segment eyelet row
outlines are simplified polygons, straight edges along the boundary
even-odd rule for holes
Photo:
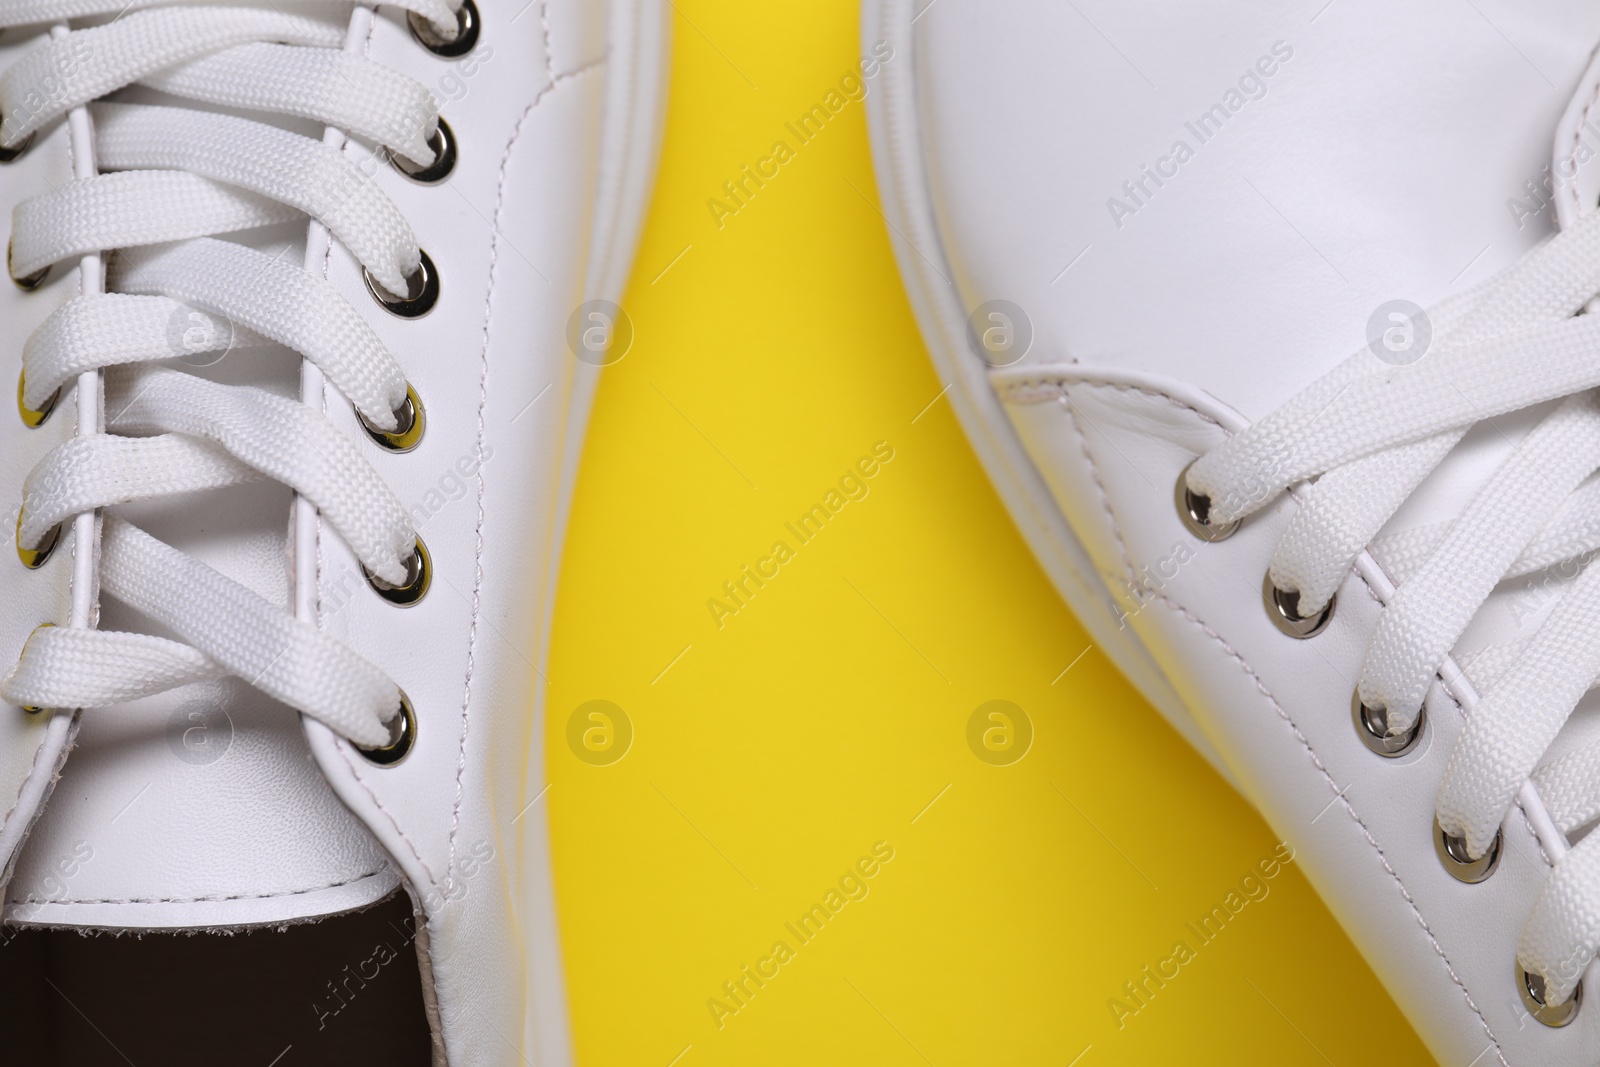
[[[1333,617],[1337,597],[1332,597],[1322,609],[1313,615],[1302,615],[1299,610],[1299,591],[1284,591],[1275,585],[1269,573],[1263,580],[1263,598],[1268,618],[1280,632],[1297,639],[1308,639],[1323,632]],[[1208,497],[1189,488],[1187,476],[1192,463],[1180,473],[1175,486],[1175,501],[1179,517],[1186,529],[1197,538],[1207,543],[1218,543],[1234,535],[1241,527],[1241,519],[1222,524],[1210,523],[1211,502]]]
[[[383,289],[365,268],[362,275],[371,296],[387,311],[401,318],[419,318],[433,309],[440,295],[439,274],[430,256],[421,249],[418,269],[408,280],[407,294],[397,298]],[[457,13],[458,33],[450,40],[440,38],[429,23],[412,12],[407,19],[412,33],[422,45],[441,57],[457,57],[471,52],[480,38],[481,20],[474,0],[464,0]],[[426,423],[425,410],[415,387],[408,381],[405,399],[395,413],[396,428],[384,431],[362,418],[363,429],[378,446],[400,454],[417,448]],[[431,586],[432,559],[420,536],[407,563],[406,580],[394,586],[367,571],[367,582],[386,601],[406,608],[420,602]],[[428,142],[435,155],[434,162],[422,167],[391,152],[390,163],[403,176],[422,184],[439,184],[452,173],[458,158],[457,141],[450,126],[441,118]],[[379,748],[356,748],[369,762],[386,767],[401,763],[413,748],[417,732],[415,712],[408,697],[401,691],[399,714],[391,721],[391,742]],[[44,566],[61,540],[61,524],[53,527],[41,544],[31,550],[23,547],[20,537],[22,514],[18,512],[16,548],[21,562],[32,570]],[[30,429],[43,425],[57,405],[61,394],[59,387],[38,410],[25,404],[25,374],[19,378],[17,400],[20,418]],[[7,243],[8,272],[17,286],[27,292],[38,288],[48,277],[49,267],[20,278],[10,268],[12,247]],[[34,142],[33,134],[12,149],[0,148],[0,166],[20,158]],[[44,709],[27,708],[30,714]]]
[[[1426,728],[1426,709],[1419,709],[1415,723],[1401,735],[1389,733],[1386,710],[1365,705],[1358,690],[1352,697],[1352,719],[1356,735],[1369,751],[1392,760],[1413,753]],[[1434,847],[1442,866],[1451,876],[1468,885],[1486,881],[1497,868],[1503,848],[1503,832],[1499,830],[1484,856],[1472,858],[1463,839],[1446,833],[1435,818],[1433,829]],[[1279,631],[1298,639],[1312,638],[1326,629],[1333,615],[1335,598],[1313,617],[1299,613],[1299,592],[1279,589],[1268,574],[1263,581],[1263,599],[1269,619]],[[1187,481],[1189,467],[1185,467],[1174,488],[1178,515],[1188,532],[1206,543],[1217,543],[1230,537],[1240,529],[1240,520],[1214,526],[1209,520],[1212,502],[1205,496],[1191,491]],[[1548,1027],[1566,1027],[1577,1014],[1582,994],[1581,981],[1565,1004],[1553,1007],[1544,1003],[1544,980],[1516,965],[1518,991],[1530,1016]]]
[[[408,280],[407,294],[398,299],[382,288],[367,270],[363,269],[365,285],[377,303],[387,311],[401,318],[419,318],[433,309],[440,295],[439,274],[430,256],[421,249],[418,269]],[[405,399],[395,413],[396,428],[384,431],[361,418],[364,430],[375,443],[393,453],[411,452],[420,443],[426,423],[425,407],[414,386],[408,382]],[[443,57],[456,57],[471,52],[479,40],[481,21],[474,0],[464,0],[458,12],[458,34],[451,40],[440,39],[429,23],[413,12],[407,15],[413,37],[427,49]],[[431,587],[432,557],[419,535],[407,564],[406,579],[395,586],[366,571],[368,584],[387,601],[403,608],[416,605]],[[428,143],[436,155],[433,163],[421,167],[391,152],[390,163],[399,173],[420,184],[439,184],[454,170],[458,156],[457,141],[450,126],[442,118]],[[399,714],[391,721],[391,743],[379,748],[356,748],[366,760],[378,766],[391,767],[403,761],[414,748],[418,725],[411,700],[401,691]]]

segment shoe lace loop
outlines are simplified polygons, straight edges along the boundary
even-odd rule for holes
[[[17,205],[8,256],[12,277],[31,282],[54,265],[94,254],[106,260],[105,281],[67,300],[25,341],[19,402],[41,413],[82,373],[103,371],[104,429],[65,440],[42,459],[25,481],[17,544],[25,554],[52,544],[62,523],[91,510],[270,478],[296,490],[342,538],[375,581],[403,586],[420,545],[410,515],[358,446],[319,410],[259,387],[225,384],[194,373],[201,357],[282,344],[315,365],[371,428],[396,432],[411,411],[405,373],[363,316],[318,273],[221,236],[305,218],[319,223],[363,266],[374,289],[405,297],[424,258],[409,223],[353,152],[254,119],[202,109],[203,105],[312,120],[369,140],[420,168],[433,164],[439,105],[423,85],[345,48],[344,4],[326,3],[331,19],[245,6],[154,6],[159,0],[7,0],[0,26],[90,20],[99,24],[44,35],[0,75],[0,149],[14,156],[61,116],[84,107],[93,133],[95,171]],[[404,697],[386,674],[332,635],[114,514],[100,517],[99,589],[163,628],[167,636],[50,626],[37,629],[0,685],[0,699],[23,707],[78,708],[116,704],[223,674],[236,676],[365,748],[389,745]],[[441,38],[454,37],[460,0],[400,0]],[[136,84],[198,106],[112,102],[103,98]]]
[[[1486,855],[1519,793],[1530,780],[1563,833],[1600,817],[1600,741],[1540,764],[1579,701],[1600,678],[1600,567],[1590,565],[1600,540],[1600,317],[1582,312],[1600,290],[1600,213],[1591,213],[1491,280],[1430,310],[1433,344],[1421,360],[1397,366],[1364,348],[1275,411],[1200,458],[1188,471],[1189,491],[1209,498],[1211,522],[1221,524],[1248,516],[1294,484],[1301,502],[1275,549],[1269,574],[1277,587],[1298,593],[1301,613],[1319,612],[1368,546],[1398,586],[1383,610],[1367,651],[1357,691],[1363,704],[1384,712],[1391,736],[1409,732],[1445,660],[1501,581],[1561,564],[1578,570],[1531,635],[1482,649],[1460,663],[1478,696],[1450,756],[1435,802],[1438,826],[1476,857]],[[1600,946],[1600,835],[1587,835],[1557,860],[1522,929],[1517,956],[1525,970],[1544,979],[1547,1004],[1567,1002]],[[1390,518],[1472,427],[1530,408],[1540,418],[1453,521],[1403,533],[1379,535]]]

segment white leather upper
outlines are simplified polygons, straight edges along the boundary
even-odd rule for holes
[[[1279,633],[1263,610],[1262,579],[1295,500],[1283,496],[1219,545],[1200,543],[1178,520],[1173,489],[1188,463],[1365,344],[1369,315],[1396,297],[1424,306],[1486,278],[1554,231],[1558,203],[1573,214],[1600,195],[1600,130],[1583,127],[1598,84],[1589,62],[1600,35],[1600,11],[1583,4],[1483,5],[1344,3],[1289,12],[1245,4],[1065,6],[1030,0],[974,5],[868,0],[863,33],[909,49],[913,62],[894,68],[870,116],[881,191],[923,332],[968,431],[1023,531],[1100,644],[1189,736],[1196,731],[1278,830],[1442,1063],[1582,1064],[1600,1055],[1600,1016],[1589,1007],[1558,1031],[1529,1019],[1516,992],[1516,936],[1560,842],[1537,804],[1513,809],[1499,870],[1480,886],[1456,882],[1433,854],[1432,808],[1446,757],[1477,694],[1451,662],[1428,697],[1425,740],[1402,760],[1379,759],[1356,738],[1350,701],[1382,602],[1394,587],[1370,555],[1344,583],[1329,630],[1306,642]],[[1521,415],[1474,434],[1391,524],[1401,529],[1453,515],[1529,423]],[[999,298],[1021,307],[1035,336],[1026,359],[996,371],[969,350],[963,325],[975,307]],[[1516,587],[1496,592],[1458,652],[1530,623]],[[1596,728],[1591,697],[1561,743]],[[1190,125],[1216,105],[1224,109],[1202,138]]]
[[[295,572],[312,575],[317,621],[395,679],[416,707],[417,742],[403,763],[378,768],[321,726],[299,718],[237,680],[207,683],[117,708],[79,712],[77,744],[46,804],[53,766],[37,761],[51,717],[5,708],[0,730],[0,845],[15,840],[38,813],[5,895],[8,921],[121,929],[212,928],[302,921],[374,902],[403,882],[425,924],[417,941],[439,1063],[474,1064],[569,1061],[543,808],[529,805],[543,790],[542,669],[559,538],[596,371],[567,346],[567,320],[584,300],[619,298],[653,170],[665,36],[660,6],[646,0],[479,1],[483,38],[472,56],[445,60],[418,46],[399,11],[357,12],[361,51],[432,89],[459,143],[459,162],[445,185],[414,185],[355,142],[343,150],[366,168],[409,221],[441,274],[441,300],[423,319],[390,317],[368,295],[358,263],[335,242],[321,258],[322,270],[389,347],[424,401],[428,425],[421,446],[407,454],[388,454],[369,444],[346,401],[328,389],[325,408],[408,506],[434,562],[432,589],[418,605],[402,609],[372,594],[355,559],[329,528],[297,539],[287,490],[264,482],[221,491],[188,506],[142,505],[137,520],[153,533],[293,610]],[[69,622],[73,550],[69,543],[38,573],[0,565],[0,655],[15,655],[38,622]],[[18,499],[23,477],[46,449],[73,430],[70,396],[40,430],[0,418],[0,472]],[[58,124],[0,176],[6,207],[71,175],[65,127]],[[72,271],[59,270],[40,292],[0,291],[10,367],[35,324],[77,289]],[[299,360],[256,350],[229,356],[216,372],[296,395]],[[0,43],[0,66],[27,43],[20,32]],[[130,629],[139,623],[109,602],[104,621]]]
[[[1009,1],[932,11],[916,22],[919,84],[930,196],[955,279],[972,306],[986,299],[1011,299],[1032,317],[1037,336],[1029,363],[1072,359],[1192,380],[1250,418],[1259,417],[1364,343],[1368,316],[1381,302],[1402,297],[1423,306],[1493,274],[1554,230],[1548,209],[1521,225],[1506,205],[1550,165],[1555,130],[1600,34],[1600,11],[1579,1],[1499,5],[1488,24],[1469,4],[1340,2],[1320,14],[1227,3],[1107,5],[1085,13],[1156,84],[1155,90],[1093,28],[1057,4]],[[1225,96],[1279,41],[1294,54],[1263,81],[1266,95],[1247,102],[1204,144],[1186,126]],[[1118,226],[1106,202],[1134,203],[1121,186],[1159,162],[1182,139],[1194,156]]]

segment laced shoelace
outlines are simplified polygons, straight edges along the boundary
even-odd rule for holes
[[[1418,362],[1394,366],[1365,348],[1276,410],[1194,462],[1180,483],[1201,533],[1220,540],[1241,520],[1295,484],[1301,500],[1274,552],[1268,575],[1281,612],[1310,635],[1331,610],[1336,590],[1367,546],[1396,584],[1370,641],[1358,686],[1356,711],[1381,755],[1402,755],[1421,730],[1424,698],[1453,647],[1499,583],[1561,564],[1584,565],[1600,543],[1600,417],[1600,315],[1581,313],[1600,290],[1600,213],[1591,213],[1491,280],[1430,310],[1432,347]],[[1499,855],[1501,823],[1530,781],[1560,831],[1568,834],[1600,817],[1600,742],[1540,762],[1581,698],[1600,678],[1600,566],[1588,565],[1564,586],[1533,634],[1483,649],[1459,663],[1478,695],[1448,762],[1436,800],[1436,845],[1450,872],[1467,882],[1487,877]],[[1600,948],[1600,834],[1588,834],[1557,859],[1523,926],[1517,952],[1539,1020],[1558,1025],[1570,1018],[1583,972]],[[1453,521],[1380,540],[1380,529],[1473,424],[1536,405],[1550,408]]]
[[[5,0],[0,27],[117,16],[87,29],[55,29],[0,74],[0,161],[15,160],[50,123],[87,109],[97,171],[17,205],[8,252],[10,274],[24,289],[39,285],[52,266],[109,251],[103,287],[90,279],[25,341],[18,403],[25,421],[38,425],[79,375],[102,371],[104,431],[73,437],[47,453],[26,479],[17,529],[17,551],[28,566],[41,567],[73,518],[106,507],[271,478],[292,488],[344,539],[381,593],[402,603],[426,589],[427,554],[403,505],[355,443],[319,410],[259,388],[211,382],[173,360],[276,343],[299,353],[350,402],[376,442],[399,451],[415,446],[423,411],[400,366],[358,311],[317,273],[218,236],[308,218],[345,246],[365,270],[372,295],[396,314],[417,314],[437,294],[437,276],[407,222],[365,167],[334,145],[250,119],[195,108],[107,102],[105,96],[139,84],[178,98],[237,110],[310,119],[371,142],[405,174],[441,177],[453,148],[433,97],[421,84],[346,48],[346,27],[269,8],[160,6],[146,0]],[[31,709],[106,707],[219,675],[234,675],[375,754],[409,746],[410,717],[403,693],[385,673],[330,634],[117,516],[105,515],[100,523],[99,588],[176,637],[48,625],[36,629],[0,686],[0,700]],[[420,43],[444,55],[461,54],[477,35],[476,8],[468,0],[399,0]],[[349,4],[326,0],[329,11],[348,12]]]

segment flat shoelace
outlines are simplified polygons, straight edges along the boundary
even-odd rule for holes
[[[19,150],[43,127],[79,106],[90,107],[98,172],[33,198],[15,208],[8,264],[17,279],[94,252],[111,251],[105,289],[70,298],[24,344],[22,404],[42,411],[83,372],[104,370],[105,432],[72,438],[49,452],[27,478],[18,528],[18,549],[36,550],[75,515],[93,509],[265,479],[282,482],[312,504],[377,580],[402,585],[419,542],[408,512],[355,444],[318,410],[259,388],[219,384],[172,365],[172,323],[185,323],[186,356],[279,343],[313,362],[372,428],[395,431],[408,402],[405,374],[362,316],[324,279],[294,264],[216,236],[309,217],[323,224],[388,294],[404,297],[422,259],[416,238],[401,213],[362,167],[333,146],[250,119],[185,107],[101,102],[106,95],[136,83],[209,105],[312,119],[374,141],[419,167],[433,163],[438,104],[421,84],[346,49],[343,26],[269,9],[191,6],[151,8],[152,0],[8,0],[0,25],[36,24],[115,14],[113,22],[44,37],[0,75],[0,149]],[[236,676],[365,748],[387,746],[402,700],[394,681],[342,642],[124,520],[108,514],[101,523],[100,589],[178,637],[49,626],[34,631],[15,667],[0,682],[0,698],[17,706],[100,708],[224,674]],[[458,0],[400,0],[445,39],[456,32]]]
[[[1275,550],[1269,572],[1274,586],[1299,595],[1298,614],[1320,613],[1368,545],[1397,583],[1368,647],[1357,693],[1365,706],[1383,712],[1391,737],[1413,728],[1437,671],[1499,582],[1560,564],[1586,564],[1600,542],[1600,410],[1600,315],[1580,313],[1600,290],[1600,213],[1591,213],[1489,281],[1430,310],[1434,342],[1421,360],[1395,366],[1364,348],[1275,411],[1199,459],[1188,472],[1189,491],[1209,499],[1208,522],[1221,525],[1251,514],[1294,484],[1304,483],[1300,502]],[[1524,784],[1532,780],[1558,828],[1567,833],[1600,816],[1600,742],[1539,764],[1579,701],[1600,677],[1600,568],[1584,565],[1531,636],[1481,650],[1460,664],[1480,695],[1452,752],[1435,802],[1438,826],[1476,857],[1485,856]],[[1522,929],[1517,958],[1528,972],[1543,979],[1545,1004],[1560,1006],[1568,1000],[1600,946],[1600,835],[1588,834],[1556,862]],[[1550,409],[1452,522],[1379,539],[1380,529],[1474,424],[1543,403]]]

